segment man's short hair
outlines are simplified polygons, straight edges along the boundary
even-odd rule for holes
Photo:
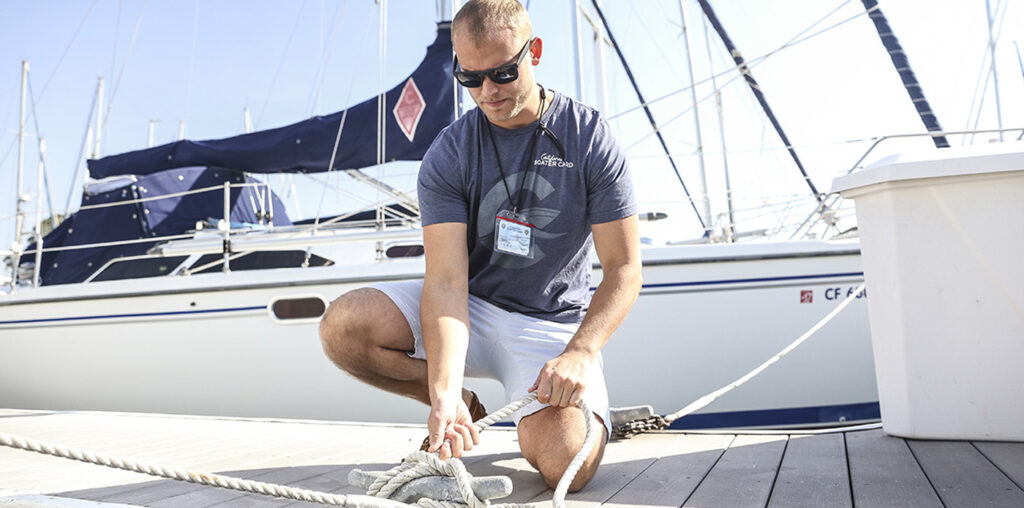
[[[455,16],[452,23],[452,30],[453,36],[457,28],[463,27],[469,30],[474,39],[481,40],[486,39],[498,30],[507,29],[516,33],[524,29],[527,36],[533,33],[528,14],[522,4],[517,0],[469,0],[458,12]]]

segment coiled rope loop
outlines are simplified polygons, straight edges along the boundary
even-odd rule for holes
[[[473,492],[470,485],[471,477],[459,459],[440,460],[436,453],[417,451],[407,456],[403,463],[383,473],[368,489],[367,495],[388,498],[405,484],[413,480],[427,476],[450,476],[454,478],[461,497],[469,508],[482,508],[490,506],[489,501],[479,499]],[[582,399],[577,405],[584,414],[586,423],[586,435],[582,447],[567,467],[556,488],[552,500],[555,508],[564,508],[564,501],[569,487],[593,449],[597,441],[601,427]],[[532,393],[473,423],[479,432],[506,417],[537,400],[537,395]],[[446,505],[423,499],[425,506],[434,507]],[[522,506],[513,504],[499,504],[494,507],[510,508]]]

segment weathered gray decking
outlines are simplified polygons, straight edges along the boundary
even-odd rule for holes
[[[615,506],[812,507],[841,506],[872,507],[987,506],[1024,507],[1024,443],[917,441],[886,437],[880,429],[821,435],[708,435],[688,433],[657,433],[609,444],[601,470],[586,489],[569,497],[571,507]],[[424,427],[202,418],[76,412],[64,413],[0,410],[0,431],[137,460],[335,493],[360,493],[345,481],[351,468],[378,470],[390,468],[418,445],[424,434]],[[68,498],[159,507],[249,506],[309,506],[313,505],[160,479],[0,446],[0,491],[56,495]],[[464,461],[473,475],[510,475],[515,485],[513,496],[500,501],[549,503],[552,493],[518,453],[515,432],[506,427],[486,430],[483,442]]]

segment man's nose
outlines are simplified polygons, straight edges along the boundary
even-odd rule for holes
[[[500,92],[499,85],[493,82],[490,77],[485,77],[482,84],[482,95],[485,97],[492,97]]]

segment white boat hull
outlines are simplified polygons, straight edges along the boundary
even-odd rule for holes
[[[0,408],[96,410],[423,423],[427,412],[421,404],[367,387],[335,368],[322,353],[315,319],[284,323],[274,318],[267,305],[277,298],[316,295],[327,300],[372,281],[423,277],[421,259],[377,264],[269,270],[100,282],[19,290],[0,299]],[[856,244],[805,243],[722,245],[645,249],[644,288],[631,314],[603,351],[612,406],[651,404],[659,414],[675,411],[698,397],[736,379],[780,350],[833,309],[863,278]],[[762,374],[691,418],[689,426],[810,424],[862,419],[878,408],[865,301],[860,298],[799,349]],[[489,408],[502,404],[502,390],[494,380],[468,380]],[[813,301],[801,303],[802,291],[813,291]]]

